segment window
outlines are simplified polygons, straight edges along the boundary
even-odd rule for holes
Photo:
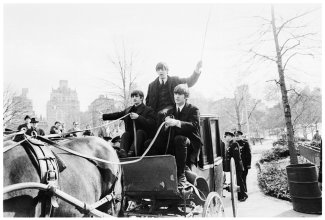
[[[213,153],[213,158],[216,158],[217,156],[217,141],[216,130],[217,132],[216,127],[216,122],[215,120],[211,120],[210,122],[211,132],[212,145]]]

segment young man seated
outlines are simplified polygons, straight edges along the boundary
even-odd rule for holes
[[[121,148],[119,157],[134,156],[139,156],[142,152],[142,146],[147,139],[153,137],[156,126],[155,118],[156,120],[156,115],[152,108],[148,107],[143,104],[143,100],[144,96],[143,92],[139,90],[135,90],[131,93],[131,97],[133,105],[120,112],[118,112],[107,114],[103,114],[103,120],[115,120],[129,113],[131,114],[124,118],[125,127],[125,131],[121,138],[120,148]],[[133,126],[132,120],[134,120],[136,128],[136,141],[137,151],[138,155],[135,155],[134,135]]]
[[[164,154],[165,151],[168,154],[174,155],[176,160],[177,170],[178,183],[179,187],[185,187],[187,182],[185,174],[185,168],[190,168],[194,165],[197,165],[197,160],[200,149],[202,145],[200,134],[200,116],[199,109],[191,104],[187,103],[187,100],[189,96],[189,90],[187,84],[180,84],[174,88],[174,96],[175,104],[172,109],[167,111],[167,116],[165,119],[165,128],[163,132],[166,140],[168,137],[170,131],[170,140],[166,150],[166,144],[161,144],[159,151]]]

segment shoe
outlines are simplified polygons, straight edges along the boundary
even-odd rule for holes
[[[178,187],[180,188],[184,188],[188,186],[187,180],[185,174],[183,174],[179,177],[178,178]]]
[[[238,200],[241,202],[242,202],[246,201],[248,197],[245,197]]]

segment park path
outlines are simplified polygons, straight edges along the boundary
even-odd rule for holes
[[[247,182],[248,194],[249,198],[244,202],[238,202],[238,217],[321,217],[321,215],[316,215],[301,213],[297,212],[293,210],[291,202],[278,199],[263,194],[258,185],[257,176],[257,167],[255,166],[256,162],[260,159],[262,152],[268,149],[272,148],[272,140],[267,140],[261,144],[252,145],[252,167],[249,171],[247,178]],[[225,213],[227,217],[232,217],[232,212],[230,194],[224,190],[224,194],[225,198],[223,198],[225,209]],[[227,180],[229,179],[227,176]]]

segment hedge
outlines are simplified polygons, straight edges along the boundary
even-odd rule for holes
[[[278,145],[271,150],[269,150],[263,153],[261,158],[259,162],[261,163],[275,161],[288,157],[290,154],[289,155],[289,150],[287,146]]]
[[[274,162],[272,163],[268,163],[263,165],[261,169],[261,172],[258,173],[258,182],[259,186],[263,192],[267,195],[281,199],[291,201],[288,188],[286,170],[282,163],[278,163]]]

